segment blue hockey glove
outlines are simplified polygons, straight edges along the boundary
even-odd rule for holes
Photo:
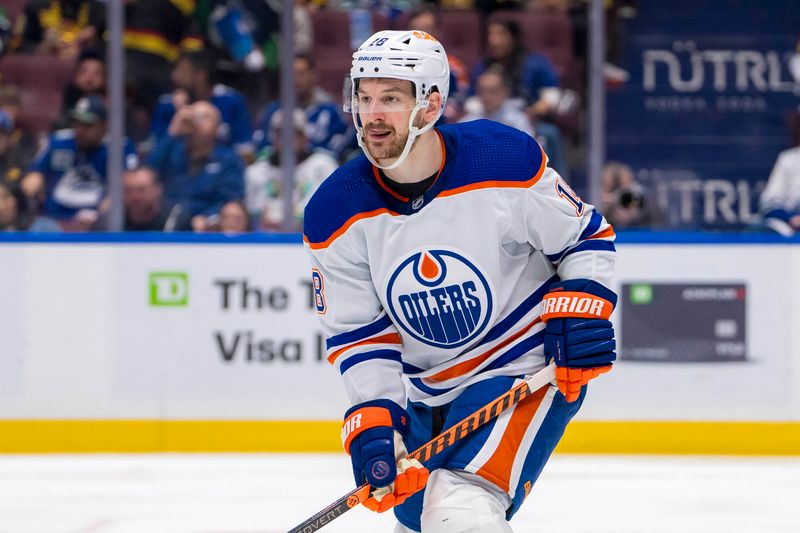
[[[553,285],[543,299],[541,316],[546,323],[545,331],[544,350],[547,363],[554,359],[557,366],[556,373],[558,388],[570,403],[580,397],[580,390],[590,380],[610,370],[616,357],[613,325],[608,320],[617,301],[616,294],[597,282],[585,279],[576,279],[559,282]]]
[[[372,511],[383,512],[401,503],[409,496],[424,488],[428,477],[428,471],[416,460],[404,459],[408,455],[403,440],[408,433],[410,421],[407,412],[392,401],[380,399],[367,402],[354,406],[345,414],[342,432],[343,443],[346,451],[350,455],[356,484],[368,483],[374,488],[379,489],[363,504]]]

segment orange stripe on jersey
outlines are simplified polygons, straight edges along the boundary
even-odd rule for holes
[[[353,216],[349,219],[325,241],[314,243],[310,242],[304,234],[304,241],[310,248],[315,250],[327,248],[334,241],[343,234],[357,221],[378,216],[382,214],[388,214],[392,216],[399,216],[399,213],[397,213],[385,208],[380,208],[372,211],[360,213]]]
[[[396,199],[403,202],[408,202],[410,199],[397,193],[385,184],[382,178],[378,167],[373,165],[372,168],[374,177],[383,190],[389,194]]]
[[[540,406],[549,388],[543,387],[519,403],[516,407],[495,451],[489,459],[476,473],[496,485],[504,491],[509,492],[510,477],[515,459],[525,434],[533,418]]]
[[[389,333],[384,335],[367,339],[344,347],[337,350],[327,357],[330,364],[334,364],[335,360],[344,352],[353,348],[365,345],[376,344],[402,344],[401,336],[397,333]]]
[[[524,182],[506,181],[499,180],[476,183],[459,187],[439,193],[437,197],[447,197],[476,190],[491,188],[529,188],[535,185],[542,176],[546,168],[546,157],[542,149],[542,161],[540,167],[534,176],[530,179]]]
[[[438,373],[426,379],[428,380],[439,382],[460,376],[473,370],[498,351],[519,338],[537,324],[541,322],[541,318],[539,316],[519,331],[488,351],[476,357],[460,363]]]
[[[615,234],[613,227],[610,226],[604,230],[594,234],[585,240],[595,239],[606,238],[614,236]]]

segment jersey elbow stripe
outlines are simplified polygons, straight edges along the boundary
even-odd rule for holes
[[[380,344],[393,345],[401,345],[402,341],[400,335],[397,333],[390,333],[374,337],[339,348],[328,355],[328,359],[329,363],[334,364],[339,357],[346,352],[363,346]]]
[[[562,260],[575,253],[589,251],[607,251],[614,252],[616,251],[614,243],[612,241],[602,240],[592,240],[588,241],[585,241],[572,248],[565,253],[561,259]]]
[[[580,241],[575,245],[559,252],[560,253],[547,255],[548,260],[555,265],[571,254],[583,251],[597,250],[602,251],[616,251],[614,244],[611,240],[599,240],[614,237],[615,235],[610,225],[609,227],[597,234],[590,237],[586,240]]]
[[[372,360],[384,360],[393,361],[402,364],[401,355],[398,350],[386,349],[381,349],[356,354],[349,357],[342,361],[339,366],[339,370],[340,374],[344,374],[348,370],[357,364]]]
[[[603,216],[596,211],[597,210],[592,210],[589,223],[581,234],[578,240],[584,240],[590,237],[596,233],[600,228],[603,222]]]
[[[615,233],[613,227],[609,225],[608,227],[603,230],[596,233],[586,238],[586,240],[603,239],[615,237]]]
[[[383,316],[373,322],[355,329],[329,337],[326,341],[326,349],[329,351],[334,348],[345,345],[355,343],[383,332],[393,325],[388,315],[384,314]]]

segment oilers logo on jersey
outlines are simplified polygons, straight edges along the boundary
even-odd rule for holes
[[[414,251],[399,262],[398,266],[394,268],[387,285],[386,294],[389,312],[394,322],[412,337],[428,345],[440,348],[457,348],[475,340],[485,329],[492,314],[493,306],[492,290],[486,277],[477,266],[460,252],[444,249],[424,249]]]

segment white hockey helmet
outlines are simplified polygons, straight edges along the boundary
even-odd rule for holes
[[[352,113],[359,145],[372,163],[380,168],[391,169],[400,165],[407,156],[416,137],[433,127],[444,111],[449,90],[450,78],[449,64],[444,48],[440,42],[427,33],[415,30],[401,31],[392,31],[386,30],[377,32],[364,42],[353,55],[352,67],[345,81],[343,100],[343,108],[345,112]],[[362,125],[359,117],[357,92],[358,80],[366,78],[386,78],[406,80],[412,83],[415,94],[415,105],[409,118],[409,135],[402,153],[393,164],[384,167],[375,162],[364,144]],[[438,115],[434,120],[420,128],[414,126],[415,117],[419,110],[428,106],[433,89],[440,93],[442,102]]]

